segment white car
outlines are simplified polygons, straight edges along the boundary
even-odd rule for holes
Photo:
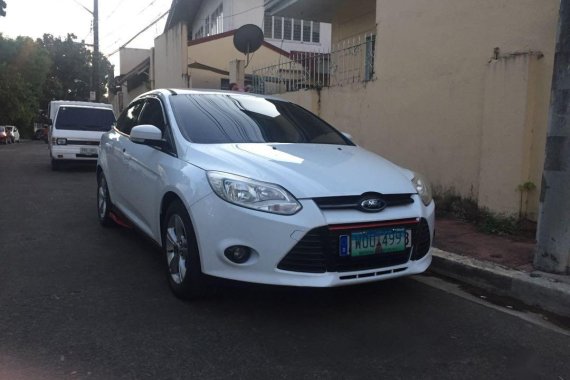
[[[20,143],[20,136],[18,128],[14,126],[5,126],[6,130],[7,133],[11,140],[11,143]]]
[[[100,139],[102,134],[110,130],[115,122],[115,117],[111,104],[71,101],[50,101],[49,110],[51,124],[48,134],[48,144],[52,170],[61,170],[63,163],[76,161],[95,162],[98,156]]]
[[[122,112],[114,129],[103,135],[97,169],[98,189],[97,196],[99,220],[105,227],[125,217],[163,248],[171,288],[177,296],[192,297],[204,291],[204,278],[211,276],[254,283],[314,287],[327,287],[362,283],[421,273],[431,264],[431,246],[434,230],[434,206],[429,185],[420,175],[400,167],[356,145],[347,137],[302,107],[280,99],[235,92],[178,90],[156,90],[139,96]]]

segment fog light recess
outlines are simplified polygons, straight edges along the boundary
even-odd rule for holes
[[[238,264],[242,264],[248,261],[251,256],[251,248],[244,246],[232,246],[225,249],[224,254],[231,262]]]

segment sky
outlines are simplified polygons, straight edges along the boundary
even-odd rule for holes
[[[83,40],[89,44],[93,44],[93,36],[92,25],[93,17],[86,9],[93,11],[94,0],[5,0],[7,4],[6,11],[6,17],[0,17],[0,31],[5,37],[14,38],[18,36],[28,36],[35,39],[40,38],[46,33],[59,37],[64,37],[69,33],[75,34],[79,41]],[[99,0],[99,34],[100,50],[110,61],[115,67],[116,76],[118,75],[119,59],[119,53],[109,55],[167,11],[170,7],[172,0]],[[142,48],[152,48],[154,38],[162,33],[167,16],[166,16],[130,43],[127,47]]]

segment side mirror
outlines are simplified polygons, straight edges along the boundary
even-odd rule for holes
[[[53,120],[51,118],[49,119],[48,120],[47,125],[50,126],[54,125],[53,124]]]
[[[162,146],[163,141],[162,138],[162,132],[155,126],[147,124],[142,124],[144,125],[139,125],[132,128],[129,138],[132,142],[139,144],[154,146]]]

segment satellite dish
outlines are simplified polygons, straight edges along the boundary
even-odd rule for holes
[[[261,46],[264,39],[264,35],[262,30],[257,25],[251,24],[247,24],[240,27],[235,33],[233,38],[233,42],[236,49],[246,55],[247,60],[246,67],[249,63],[249,54],[254,52],[258,50]]]

